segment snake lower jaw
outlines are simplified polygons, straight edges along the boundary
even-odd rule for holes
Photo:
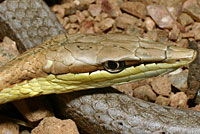
[[[71,92],[81,90],[96,88],[107,87],[109,86],[122,84],[147,78],[153,77],[171,72],[175,70],[180,67],[188,64],[188,62],[184,61],[185,62],[180,62],[171,64],[165,63],[159,63],[145,64],[147,65],[142,64],[136,67],[131,67],[127,68],[121,72],[114,74],[108,72],[103,70],[102,71],[98,71],[91,73],[87,73],[73,74],[71,73],[59,75],[54,75],[52,74],[46,77],[35,78],[31,80],[27,80],[19,84],[16,84],[9,88],[7,88],[3,89],[0,93],[0,103],[5,103],[11,101],[30,97],[48,94],[57,93],[57,94]]]
[[[180,67],[188,64],[194,60],[197,54],[195,50],[171,46],[167,46],[161,43],[153,44],[151,42],[140,40],[136,36],[128,35],[123,35],[127,38],[117,38],[119,34],[93,35],[89,35],[77,34],[75,35],[59,35],[50,40],[45,42],[42,47],[35,48],[21,56],[17,58],[7,66],[3,68],[1,76],[5,78],[0,82],[6,83],[6,79],[13,80],[13,82],[21,80],[25,76],[31,80],[26,80],[17,83],[4,86],[0,93],[0,104],[19,99],[47,94],[58,93],[64,93],[87,89],[106,87],[118,84],[122,84],[131,81],[135,81],[151,77],[153,77],[170,72]],[[129,60],[132,59],[131,61],[136,61],[140,63],[134,66],[134,64],[123,69],[121,72],[111,73],[105,70],[95,70],[91,72],[88,69],[90,65],[97,66],[102,64],[107,60],[116,61]],[[84,65],[88,67],[83,68],[88,72],[75,72],[69,70],[73,67]],[[67,68],[69,72],[53,74],[52,70],[62,71]],[[35,77],[32,77],[32,72],[36,71],[41,70]],[[18,76],[14,70],[18,68],[21,72]],[[50,72],[45,72],[44,67],[48,68]],[[33,60],[32,61],[26,62],[28,58]],[[93,42],[87,42],[90,38]],[[44,63],[48,63],[46,67]],[[14,75],[16,79],[12,79]],[[30,71],[26,72],[27,68]],[[46,74],[43,77],[42,73]],[[7,74],[11,72],[13,74]],[[40,65],[38,70],[38,65]]]

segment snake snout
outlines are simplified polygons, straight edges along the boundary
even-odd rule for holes
[[[182,48],[178,47],[170,46],[168,50],[166,52],[166,59],[163,61],[166,62],[170,63],[174,62],[172,63],[177,62],[186,62],[188,64],[194,61],[197,55],[197,51],[193,50],[194,49]]]

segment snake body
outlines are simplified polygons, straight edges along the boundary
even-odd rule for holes
[[[21,53],[28,49],[32,48],[40,44],[54,36],[60,34],[65,33],[65,31],[61,24],[58,22],[55,16],[50,10],[43,0],[35,0],[37,1],[29,0],[1,0],[0,3],[0,28],[1,26],[0,35],[0,39],[1,39],[5,36],[7,36],[13,40],[16,41],[18,48]]]
[[[145,40],[136,36],[130,35],[113,34],[95,35],[73,34],[75,35],[59,35],[52,39],[47,41],[43,44],[26,52],[6,65],[0,68],[0,103],[4,103],[10,101],[35,96],[53,93],[63,93],[86,89],[95,88],[108,87],[112,85],[126,83],[124,82],[134,81],[163,74],[174,70],[181,66],[186,65],[192,61],[193,61],[196,56],[196,51],[189,49],[169,46],[151,41]],[[103,64],[111,64],[117,65],[119,61],[124,63],[124,69],[120,72],[108,72]],[[111,67],[108,68],[112,69],[116,70]]]
[[[101,133],[110,134],[200,134],[200,113],[195,111],[185,110],[181,110],[170,107],[166,107],[160,106],[154,103],[145,102],[145,101],[119,93],[112,89],[107,88],[105,89],[94,89],[87,92],[74,92],[57,96],[59,106],[64,117],[72,117],[83,130],[87,130],[88,133],[93,134],[103,134]]]
[[[106,87],[112,85],[146,78],[169,72],[181,66],[188,64],[193,61],[196,55],[196,51],[189,49],[170,46],[155,42],[131,35],[112,34],[102,35],[89,35],[78,34],[74,35],[60,35],[44,43],[40,46],[28,51],[6,65],[0,68],[0,103],[5,103],[10,101],[44,94],[69,92],[91,88],[95,88]],[[172,108],[162,107],[155,104],[147,103],[126,95],[110,92],[112,93],[88,94],[70,101],[65,97],[70,94],[63,95],[59,97],[67,108],[69,109],[63,112],[71,115],[74,119],[83,129],[87,129],[91,133],[135,133],[142,134],[155,132],[178,133],[199,133],[199,122],[200,116],[198,112],[176,110]],[[22,15],[17,17],[25,18],[30,21],[36,16],[41,20],[45,18],[51,20],[56,26],[59,25],[57,31],[63,32],[62,27],[60,30],[60,24],[55,21],[44,3],[40,0],[36,1],[37,8],[30,0],[25,1],[17,0],[5,0],[0,4],[1,23],[9,27],[12,32],[5,35],[16,35],[17,40],[22,40],[18,42],[18,47],[26,41],[24,32],[31,33],[32,30],[22,25],[23,30],[17,35],[19,29],[18,25],[13,24],[12,16],[4,14],[6,12],[14,15],[21,6],[26,14],[30,9],[37,13],[42,9],[48,13],[42,16],[32,14],[32,17]],[[120,72],[110,73],[102,65],[109,61],[122,61],[127,64],[126,68]],[[35,39],[42,42],[41,38],[37,38],[37,33],[33,31],[34,35],[28,36],[27,40],[35,38],[31,43],[39,44]],[[41,27],[52,27],[47,23],[39,23]],[[24,45],[26,49],[35,45],[28,46]],[[98,92],[103,92],[103,89],[98,89]],[[13,7],[13,1],[17,6]],[[6,33],[1,33],[2,37]],[[78,92],[73,92],[77,94]]]

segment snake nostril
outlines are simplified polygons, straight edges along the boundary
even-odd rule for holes
[[[123,123],[121,122],[117,123],[122,126],[123,126]]]

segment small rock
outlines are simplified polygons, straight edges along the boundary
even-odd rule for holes
[[[193,28],[192,26],[192,30],[194,33],[194,39],[197,40],[195,41],[200,40],[200,23],[194,23]]]
[[[46,117],[53,116],[54,114],[52,110],[52,108],[49,103],[48,105],[48,100],[46,100],[46,98],[42,96],[38,97],[37,97],[29,99],[18,100],[13,102],[13,103],[19,111],[27,120],[31,122],[35,122],[40,120]]]
[[[200,111],[200,104],[199,104],[194,107],[189,108],[190,110],[199,111]]]
[[[195,4],[198,4],[197,0],[186,0],[183,5],[183,9]]]
[[[177,93],[170,96],[170,103],[171,101],[170,106],[177,108],[187,108],[188,107],[187,102],[188,102],[188,98],[186,94],[183,92],[177,92]]]
[[[180,30],[177,25],[174,25],[172,29],[169,33],[169,39],[173,40],[177,40],[179,36],[180,32]]]
[[[197,42],[198,41],[200,40],[200,29],[196,30],[194,32],[195,37],[194,35],[194,38]]]
[[[86,21],[94,21],[94,18],[90,16],[87,18],[86,17]]]
[[[27,130],[22,130],[24,131],[20,132],[20,134],[32,134]]]
[[[91,4],[90,6],[89,4],[89,10],[88,8],[89,13],[93,16],[97,16],[100,15],[100,14],[102,10],[100,5],[95,4]]]
[[[102,33],[102,29],[101,31],[99,24],[100,25],[99,23],[95,22],[94,25],[94,32],[97,33]]]
[[[108,16],[114,18],[115,16],[115,18],[122,14],[122,13],[119,7],[117,6],[112,8],[114,9],[112,11],[108,13]]]
[[[80,4],[90,4],[95,2],[95,0],[79,0],[80,2]]]
[[[138,20],[137,18],[130,15],[123,13],[125,14],[123,14],[116,18],[116,26],[123,29],[127,29],[132,25],[137,25],[141,22],[139,22],[139,18]]]
[[[82,11],[82,13],[85,17],[89,17],[89,12],[87,10],[83,10],[85,11]]]
[[[67,31],[69,35],[70,34],[74,34],[78,32],[78,30],[76,29],[71,28]]]
[[[6,37],[5,38],[4,36],[3,41],[4,42],[0,43],[0,53],[1,51],[0,56],[0,66],[2,66],[16,57],[20,54],[17,48],[16,43],[17,42],[12,41],[10,38]]]
[[[190,86],[190,90],[187,91],[187,96],[188,94],[190,99],[194,99],[195,98],[198,91],[200,87],[200,82],[197,80],[190,80],[190,81],[189,85],[190,84],[189,88]]]
[[[101,5],[103,12],[110,14],[108,13],[111,12],[112,12],[112,6],[109,0],[101,0]]]
[[[198,104],[200,104],[200,90],[198,90],[196,94],[194,95],[196,95],[195,99],[195,103]]]
[[[1,121],[0,124],[0,134],[19,134],[19,126],[17,124],[7,121],[5,122]]]
[[[171,15],[174,19],[175,21],[177,19],[177,15],[181,13],[180,12],[182,8],[181,4],[180,6],[176,7],[167,7],[167,9]]]
[[[85,17],[83,13],[79,11],[76,12],[77,19],[79,23],[79,24],[83,22],[85,19]]]
[[[168,1],[164,0],[159,1],[162,3],[159,3],[166,7],[176,7],[180,5],[181,4],[182,5],[185,0],[166,0]]]
[[[46,117],[48,118],[44,118],[39,124],[39,125],[32,130],[31,134],[79,134],[79,132],[78,132],[76,124],[71,120],[69,119],[65,120],[61,120],[54,117]]]
[[[152,29],[154,30],[148,31],[145,35],[145,36],[155,41],[162,42],[168,42],[169,38],[168,40],[169,33],[164,30],[156,29]]]
[[[176,46],[183,47],[187,48],[188,46],[188,40],[186,39],[183,39],[179,40],[176,44]]]
[[[70,15],[69,17],[69,21],[72,23],[74,23],[78,21],[78,19],[76,15]]]
[[[121,92],[122,92],[130,96],[133,96],[133,90],[132,83],[128,83],[126,84],[119,85],[115,86],[112,86],[115,88]]]
[[[150,82],[150,77],[149,79],[139,80],[141,81],[136,81],[125,84],[120,85],[116,85],[112,86],[114,88],[120,91],[120,92],[124,92],[124,93],[132,96],[133,95],[133,91],[134,89],[144,85],[148,85],[151,81]]]
[[[145,34],[143,35],[146,37],[154,41],[158,41],[158,32],[157,34],[156,30],[153,30],[149,31]]]
[[[156,33],[157,31],[158,37],[157,41],[162,42],[166,42],[170,39],[168,39],[169,34],[166,30],[156,29],[155,28]],[[153,31],[154,31],[154,30],[153,29]]]
[[[193,31],[188,31],[190,32],[182,33],[181,32],[181,37],[184,38],[194,38],[194,36],[195,36]]]
[[[194,22],[194,21],[189,15],[185,13],[181,13],[179,17],[178,18],[179,23],[180,22],[182,26],[186,26]]]
[[[171,91],[171,82],[168,76],[167,75],[163,76],[157,77],[151,82],[152,88],[157,94],[165,96],[169,96]]]
[[[155,103],[163,106],[168,106],[170,103],[170,99],[161,95],[159,95],[156,99]]]
[[[96,17],[99,17],[99,22],[107,18],[108,18],[108,14],[106,13],[102,13],[98,16]]]
[[[165,43],[169,41],[168,37],[169,35],[168,36],[169,33],[163,30],[155,29],[151,30],[153,31],[148,31],[145,35],[144,33],[145,37],[152,39],[150,40],[153,40],[159,42],[165,42]]]
[[[80,1],[78,0],[74,0],[74,4],[78,6],[79,4],[80,6]]]
[[[77,33],[79,31],[80,25],[76,23],[70,23],[68,30],[68,33],[71,34]]]
[[[117,17],[122,14],[122,13],[119,7],[119,3],[121,3],[120,0],[102,0],[100,1],[103,12],[108,14],[108,16],[114,18],[112,17]]]
[[[145,28],[149,31],[153,30],[155,27],[155,23],[150,17],[146,17],[144,22],[145,24]]]
[[[67,23],[64,27],[67,32],[69,28],[70,30],[70,23]]]
[[[94,25],[93,21],[85,21],[81,24],[80,28],[80,32],[83,33],[94,33]]]
[[[181,91],[183,91],[183,92],[187,90],[188,86],[187,82],[188,78],[188,75],[189,71],[188,70],[184,70],[184,71],[179,72],[181,73],[175,74],[170,76],[170,78],[172,85]]]
[[[118,29],[115,25],[107,32],[110,33],[126,33],[122,31],[124,30],[120,29]]]
[[[146,85],[151,83],[151,78],[147,78],[147,79],[137,81],[131,82],[132,86],[132,89],[134,89],[141,86]]]
[[[156,94],[154,93],[149,85],[143,85],[145,86],[141,86],[134,89],[133,94],[135,97],[142,99],[146,101],[150,101],[148,100],[152,101],[155,101],[156,99]]]
[[[161,5],[149,5],[148,7],[147,5],[147,10],[150,15],[156,23],[160,28],[172,28],[176,22],[175,21],[172,17],[168,10],[163,6]]]
[[[65,9],[61,6],[59,5],[55,5],[51,8],[53,12],[58,13],[59,13],[61,17],[64,17],[65,13]]]
[[[115,22],[115,20],[110,18],[107,18],[101,21],[99,27],[100,25],[100,30],[101,28],[104,32],[105,31],[111,28]]]
[[[189,14],[194,20],[199,21],[200,21],[200,6],[194,2],[195,3],[191,3],[189,4],[184,6],[183,11]]]
[[[68,23],[69,25],[69,18],[68,17],[64,17],[62,25],[65,27]]]
[[[131,25],[129,29],[126,29],[125,33],[130,35],[141,36],[144,34],[144,29],[136,26]]]
[[[62,6],[63,8],[68,9],[75,6],[76,5],[72,2],[67,2],[69,3],[63,3]],[[53,10],[52,9],[52,11],[53,11]]]
[[[162,5],[167,8],[170,13],[173,17],[175,19],[177,19],[177,15],[179,15],[182,9],[182,6],[185,0],[161,0],[160,6],[161,5]]]
[[[123,2],[120,7],[121,7],[121,9],[133,15],[143,19],[146,17],[146,8],[144,4],[140,2]]]
[[[184,31],[187,32],[191,31],[193,27],[193,25],[189,25],[184,27],[185,28]]]
[[[148,31],[145,35],[147,37],[155,41],[161,42],[165,42],[166,43],[169,39],[168,40],[169,33],[163,30],[157,29],[153,29],[152,31]]]

